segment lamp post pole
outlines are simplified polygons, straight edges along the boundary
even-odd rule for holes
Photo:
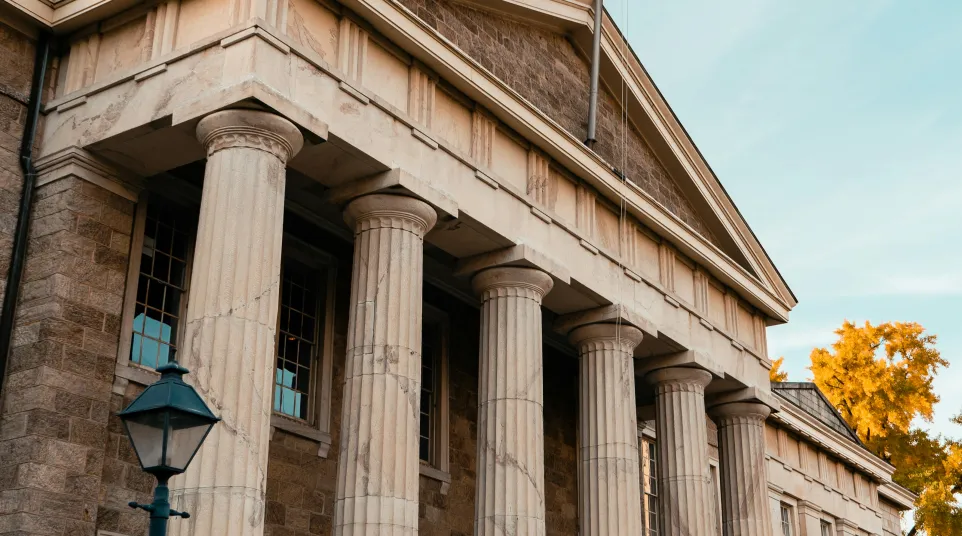
[[[126,408],[118,414],[144,471],[155,476],[158,481],[151,504],[127,503],[131,508],[146,510],[150,515],[149,536],[166,536],[168,521],[171,516],[189,518],[189,513],[172,510],[170,506],[168,482],[171,477],[184,472],[211,429],[220,419],[213,414],[195,390],[181,379],[188,371],[173,360],[157,369],[162,378],[149,386]]]
[[[142,509],[150,513],[150,522],[148,536],[166,536],[168,520],[170,516],[180,517],[185,519],[190,517],[190,513],[177,511],[170,508],[168,483],[170,476],[165,476],[157,475],[158,482],[154,492],[154,498],[152,503],[148,505],[135,502],[127,503],[131,508],[138,509]]]

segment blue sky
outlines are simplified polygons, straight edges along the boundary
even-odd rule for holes
[[[810,379],[808,355],[813,347],[830,345],[835,339],[833,332],[846,318],[858,322],[917,321],[939,337],[938,348],[952,366],[938,374],[935,390],[941,397],[931,429],[962,438],[962,428],[948,421],[962,410],[962,241],[962,38],[962,2],[852,1],[787,1],[629,0],[607,0],[605,5],[626,33],[632,46],[794,291],[800,302],[787,325],[769,329],[770,355],[784,355],[791,379]]]

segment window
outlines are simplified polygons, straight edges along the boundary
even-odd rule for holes
[[[658,488],[657,483],[656,447],[654,442],[648,439],[643,439],[641,443],[643,460],[643,517],[645,524],[646,534],[649,536],[658,536],[660,527],[659,522]]]
[[[826,521],[822,520],[824,521],[821,521],[821,536],[831,536],[831,528],[832,526],[830,522]]]
[[[281,275],[281,289],[278,307],[277,336],[271,426],[291,434],[317,441],[319,445],[318,456],[326,457],[331,443],[330,426],[331,389],[333,361],[333,332],[336,268],[333,258],[329,254],[285,233]],[[294,223],[285,221],[285,226],[295,227]]]
[[[782,503],[780,507],[780,523],[783,536],[793,536],[792,507],[786,504]]]
[[[444,472],[448,471],[448,456],[447,425],[448,415],[447,392],[447,364],[448,324],[446,314],[425,304],[422,324],[421,381],[419,457],[424,464]]]
[[[313,413],[318,350],[323,335],[321,331],[324,314],[325,295],[324,276],[319,270],[313,270],[292,259],[285,259],[281,280],[281,301],[280,305],[273,410],[280,414],[310,423],[315,419]]]
[[[190,264],[196,224],[193,212],[154,195],[149,202],[143,199],[138,206],[138,214],[134,236],[140,238],[132,250],[140,249],[140,257],[132,257],[129,280],[136,276],[137,285],[133,296],[128,295],[128,300],[133,303],[133,309],[125,313],[125,323],[128,327],[123,339],[122,350],[126,352],[130,362],[149,368],[156,368],[168,362],[177,350],[183,314],[186,308]]]

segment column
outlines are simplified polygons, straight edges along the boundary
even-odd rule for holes
[[[568,339],[578,348],[580,356],[579,394],[580,404],[580,494],[579,515],[581,536],[637,536],[642,534],[634,370],[632,357],[634,349],[642,340],[642,332],[631,326],[607,323],[582,326],[571,332]]]
[[[279,116],[255,110],[226,110],[209,115],[199,122],[196,134],[208,151],[185,328],[184,350],[179,360],[192,371],[188,377],[223,422],[216,425],[184,475],[172,481],[174,508],[188,511],[192,518],[171,520],[170,534],[188,536],[255,536],[263,534],[267,466],[273,381],[287,161],[302,148],[302,137],[296,126]]]
[[[480,364],[478,427],[478,462],[475,513],[475,536],[543,536],[545,532],[542,331],[541,301],[554,285],[551,277],[540,270],[515,267],[497,267],[485,270],[474,276],[472,284],[481,301]]]
[[[718,427],[720,481],[722,504],[722,526],[724,536],[768,536],[772,526],[768,504],[768,484],[765,455],[764,423],[770,412],[770,407],[759,403],[736,402],[713,407],[710,412]]]
[[[657,460],[660,511],[665,535],[670,536],[710,536],[713,532],[712,519],[714,510],[709,472],[707,428],[705,414],[704,389],[712,379],[711,373],[700,369],[679,367],[656,370],[646,375],[646,380],[655,387],[656,433],[658,443]]]
[[[334,535],[416,535],[418,528],[419,457],[418,452],[420,402],[423,256],[423,237],[436,221],[437,215],[434,209],[422,201],[410,197],[377,194],[356,198],[345,209],[345,219],[355,230],[355,240],[335,507]]]

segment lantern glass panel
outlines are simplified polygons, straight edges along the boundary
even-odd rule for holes
[[[150,412],[133,416],[124,420],[128,435],[140,460],[141,466],[145,469],[162,465],[163,463],[164,432],[166,412]]]
[[[171,412],[170,417],[170,429],[168,437],[166,465],[179,470],[184,470],[200,446],[213,423],[208,419],[187,413]]]

